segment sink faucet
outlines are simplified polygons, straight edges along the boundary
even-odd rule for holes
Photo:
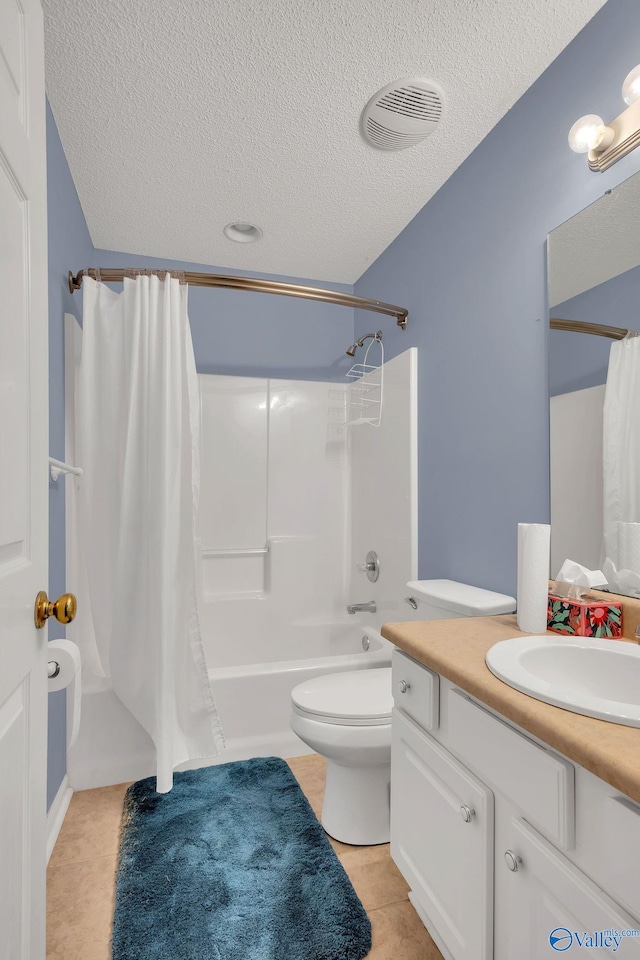
[[[346,609],[348,614],[354,614],[358,612],[369,612],[376,613],[376,605],[375,601],[370,601],[363,603],[359,603],[347,605]]]

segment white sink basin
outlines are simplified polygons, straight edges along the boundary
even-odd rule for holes
[[[629,642],[575,637],[541,635],[513,638],[497,643],[486,654],[486,664],[494,675],[512,687],[537,699],[576,713],[626,725],[640,727],[640,647]]]

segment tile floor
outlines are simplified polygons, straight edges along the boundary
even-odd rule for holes
[[[120,818],[126,784],[75,793],[49,864],[47,882],[47,960],[110,960],[110,939],[114,897],[114,886]],[[408,887],[390,857],[388,845],[369,847],[354,847],[331,841],[371,920],[373,939],[369,960],[442,960],[441,955],[421,923],[407,898]],[[315,812],[320,815],[323,795],[325,760],[312,754],[287,761]]]

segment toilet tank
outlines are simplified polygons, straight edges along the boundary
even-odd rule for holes
[[[407,583],[409,598],[413,598],[417,604],[415,619],[440,619],[487,616],[512,613],[516,611],[516,601],[513,597],[454,581],[442,579],[411,581]]]

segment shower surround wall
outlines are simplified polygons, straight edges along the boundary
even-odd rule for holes
[[[348,504],[348,470],[346,432],[335,430],[332,415],[345,388],[331,383],[200,375],[202,426],[201,506],[199,523],[202,553],[201,623],[208,663],[216,668],[330,655],[350,623],[345,611]]]
[[[293,755],[307,749],[289,730],[290,690],[298,683],[317,675],[389,663],[389,644],[379,636],[378,627],[387,620],[411,619],[416,616],[403,601],[406,581],[417,575],[417,408],[416,351],[412,349],[385,364],[382,421],[378,429],[367,424],[343,426],[350,387],[344,384],[209,377],[201,377],[203,420],[201,530],[203,559],[201,619],[215,700],[237,756],[259,751]],[[373,585],[356,566],[374,548],[381,558],[380,578]],[[346,604],[376,600],[376,613],[346,614]],[[244,507],[248,493],[252,499],[249,513]],[[365,636],[369,650],[362,655]]]
[[[351,562],[349,566],[349,596],[356,602],[375,600],[377,607],[376,615],[360,615],[378,622],[419,619],[405,601],[407,581],[418,577],[418,483],[417,462],[418,440],[417,397],[418,350],[412,347],[384,364],[384,400],[381,424],[377,429],[365,426],[350,428],[349,433],[351,477]],[[373,584],[357,566],[374,549],[380,559],[380,577]],[[429,489],[429,477],[422,477],[422,487]]]

